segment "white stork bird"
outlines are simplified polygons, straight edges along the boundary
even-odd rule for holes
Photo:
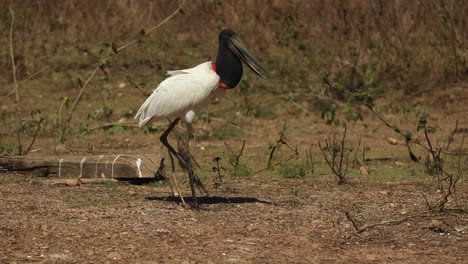
[[[188,172],[192,196],[192,206],[197,208],[198,206],[195,189],[195,185],[200,188],[206,191],[198,176],[193,171],[191,167],[189,148],[189,141],[192,131],[192,122],[199,111],[211,102],[214,97],[219,97],[226,93],[227,89],[234,88],[240,81],[243,73],[242,62],[262,78],[267,79],[267,71],[249,51],[239,39],[234,31],[227,29],[220,31],[219,38],[219,47],[217,57],[215,63],[209,61],[189,69],[170,71],[166,72],[171,76],[161,82],[158,86],[142,105],[134,118],[138,120],[140,128],[149,121],[167,118],[175,118],[164,133],[159,137],[162,144],[167,147],[170,152],[175,155],[181,164]],[[186,147],[187,155],[181,156],[169,143],[167,137],[173,129],[183,117],[187,125],[187,132]]]

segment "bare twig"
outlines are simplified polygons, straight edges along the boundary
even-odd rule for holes
[[[339,146],[336,140],[336,135],[334,135],[331,144],[328,139],[325,140],[325,144],[324,148],[319,141],[319,147],[326,162],[329,167],[338,179],[338,184],[340,185],[345,183],[345,177],[348,171],[349,159],[350,150],[345,156],[345,144],[347,128],[345,123],[343,136]]]
[[[357,147],[355,151],[355,153],[353,163],[353,168],[356,168],[358,162],[358,158],[357,157],[359,148],[360,148],[362,138],[360,135]]]
[[[276,144],[272,144],[271,147],[271,148],[268,161],[267,163],[267,167],[265,168],[270,168],[271,166],[271,162],[273,158],[274,153],[276,150],[277,146]]]
[[[355,221],[351,217],[349,212],[345,212],[345,214],[348,220],[351,221],[356,230],[356,233],[359,234],[371,229],[379,226],[394,225],[400,224],[409,220],[413,218],[419,217],[419,216],[433,212],[435,212],[435,210],[426,210],[428,211],[424,211],[413,214],[402,218],[393,220],[385,221],[374,224],[365,225],[362,227],[358,227],[358,226]]]
[[[83,93],[85,89],[94,77],[100,68],[98,65],[93,71],[86,81],[82,86],[70,109],[67,117],[63,126],[62,125],[62,130],[60,134],[60,138],[59,140],[63,142],[64,137],[66,130],[67,130],[72,118],[72,116],[78,103],[80,100]]]
[[[77,105],[80,100],[83,93],[86,88],[99,70],[102,69],[102,65],[98,62],[94,69],[84,83],[81,88],[79,93],[75,99],[71,107],[62,129],[63,131],[61,132],[60,141],[62,141],[65,133],[69,126],[72,119],[73,114]],[[176,10],[157,25],[147,30],[145,34],[148,34],[157,29],[167,22],[178,13],[184,6],[185,0],[182,0],[179,4]],[[136,38],[119,47],[115,50],[120,51],[138,42],[140,38]],[[104,57],[99,59],[106,59],[114,55],[114,53],[111,53]]]
[[[41,127],[42,122],[45,120],[45,117],[41,117],[39,121],[38,120],[37,125],[35,133],[31,142],[29,146],[24,153],[21,154],[26,155],[30,152],[30,151],[35,142],[36,138]]]
[[[346,122],[344,125],[344,130],[343,137],[341,143],[341,150],[340,155],[339,170],[342,171],[343,159],[345,148],[345,142],[347,130]],[[346,162],[346,166],[345,170],[344,175],[347,173],[348,167],[348,162]]]
[[[226,142],[224,143],[225,145],[232,154],[235,155],[235,162],[230,164],[234,167],[237,167],[239,164],[240,159],[243,153],[244,148],[245,146],[246,140],[243,140],[243,143],[240,151],[239,154],[235,154],[235,153],[229,146]]]
[[[306,151],[306,169],[308,173],[310,167],[310,173],[313,174],[314,172],[314,163],[312,153],[312,144],[311,144],[306,148],[305,153]]]
[[[16,87],[15,87],[6,95],[4,96],[0,99],[0,103],[2,101],[16,92],[16,89],[20,87],[25,83],[39,74],[45,70],[50,66],[47,65],[42,68],[34,73],[30,75],[26,78],[19,82]]]
[[[374,109],[373,105],[364,99],[357,95],[344,89],[341,89],[334,84],[332,84],[328,78],[323,78],[324,83],[330,87],[354,98],[357,100],[367,108],[379,119],[383,122],[383,124],[397,133],[404,138],[407,142],[407,146],[410,153],[411,158],[414,160],[413,158],[414,154],[412,152],[408,143],[409,139],[407,135],[401,132],[399,128],[391,124],[386,120]],[[428,147],[416,141],[416,145],[417,144],[424,148],[428,149]]]
[[[294,153],[294,156],[299,156],[299,153],[296,145],[296,148],[293,148],[287,143],[286,138],[284,135],[284,133],[282,133],[281,132],[280,137],[274,144],[270,144],[270,148],[271,148],[267,165],[266,169],[270,168],[273,157],[276,150],[279,146],[284,145],[290,150]]]
[[[135,88],[139,90],[144,96],[148,96],[151,95],[151,92],[149,92],[145,89],[136,84],[132,77],[129,75],[127,75],[126,78],[129,83]]]
[[[221,122],[226,125],[228,125],[235,128],[243,130],[243,132],[246,132],[248,134],[252,134],[252,132],[246,128],[235,123],[230,121],[227,121],[224,119],[212,117],[210,117],[209,120],[212,121]]]
[[[455,133],[456,134],[458,127],[458,119],[457,119],[455,124],[455,128],[454,129],[449,136],[447,144],[445,148],[446,151],[448,151],[451,144],[453,141]]]
[[[18,155],[23,155],[21,136],[21,130],[22,130],[24,125],[22,120],[20,120],[20,123],[21,129],[17,129],[16,131],[16,135],[18,146]]]
[[[253,174],[255,174],[260,173],[269,169],[272,168],[276,167],[280,165],[288,162],[298,156],[296,154],[292,154],[291,156],[284,160],[276,162],[277,163],[273,163],[269,166],[271,167],[266,167],[257,171],[253,172]]]
[[[356,230],[357,231],[359,232],[360,229],[354,219],[350,216],[350,212],[349,211],[345,211],[347,212],[344,212],[347,218],[352,224],[353,226]]]
[[[219,162],[221,159],[221,157],[217,157],[219,156],[215,157],[214,157],[212,161],[216,164],[216,167],[213,167],[213,171],[216,171],[218,175],[218,182],[215,181],[215,186],[218,187],[222,184],[222,178],[223,178],[221,173],[221,169],[225,169],[221,167],[220,168]]]
[[[409,135],[404,133],[396,126],[391,124],[385,119],[374,109],[373,105],[364,99],[360,96],[339,87],[339,85],[331,83],[327,76],[326,78],[323,78],[324,83],[331,88],[350,96],[357,100],[373,113],[377,118],[381,120],[384,125],[391,129],[396,133],[405,138],[410,157],[413,161],[418,162],[418,158],[412,153],[409,143],[410,141],[419,146],[427,150],[430,150],[430,147],[423,144],[417,140],[413,140]],[[460,155],[468,155],[468,153],[462,153],[450,152],[446,150],[442,150],[444,154],[455,156]]]
[[[146,31],[145,30],[145,34],[148,34],[155,30],[159,28],[166,23],[173,17],[178,13],[184,8],[185,0],[181,0],[183,1],[180,1],[178,6],[176,10],[162,21],[160,23]],[[139,38],[137,38],[125,44],[118,48],[117,47],[117,51],[123,50],[124,49],[131,45],[132,45],[138,42],[139,40]]]
[[[14,55],[13,38],[13,32],[15,21],[15,14],[11,6],[10,5],[9,9],[11,17],[10,31],[9,34],[10,54],[11,62],[12,66],[13,82],[15,93],[15,102],[19,105],[20,102],[17,79],[16,74],[16,67]]]

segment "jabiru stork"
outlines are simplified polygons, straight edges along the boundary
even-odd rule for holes
[[[167,119],[175,118],[160,137],[161,143],[178,159],[180,164],[186,169],[188,173],[192,197],[192,205],[194,209],[198,207],[195,187],[206,191],[198,176],[194,173],[191,164],[189,150],[189,140],[193,131],[192,123],[197,113],[211,102],[214,98],[223,96],[228,90],[237,86],[243,74],[242,62],[263,79],[267,79],[268,73],[264,66],[255,58],[238,37],[236,33],[230,29],[223,29],[219,35],[219,47],[215,62],[208,61],[189,69],[170,71],[166,73],[171,76],[162,81],[142,105],[134,118],[138,120],[140,128],[150,120]],[[187,127],[187,137],[185,142],[186,154],[183,158],[168,142],[168,136],[181,119],[185,120]]]

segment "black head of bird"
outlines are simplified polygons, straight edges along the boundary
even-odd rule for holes
[[[249,68],[262,78],[266,79],[268,75],[267,71],[263,65],[255,58],[238,37],[236,33],[230,29],[223,29],[219,35],[219,47],[216,62],[216,70],[222,82],[230,88],[234,88],[240,82],[243,73],[242,62],[246,64]]]

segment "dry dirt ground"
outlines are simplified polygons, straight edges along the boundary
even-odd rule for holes
[[[390,146],[385,138],[394,134],[365,112],[369,127],[364,128],[359,124],[349,128],[350,141],[355,145],[360,136],[364,145],[370,148],[370,156],[383,156],[395,158],[401,165],[396,165],[395,160],[367,164],[371,170],[371,175],[360,175],[357,168],[350,170],[350,184],[338,186],[323,162],[316,173],[302,177],[282,177],[275,171],[267,171],[246,177],[226,176],[218,189],[211,183],[216,174],[210,171],[211,160],[215,154],[223,155],[223,162],[227,162],[225,141],[236,151],[240,148],[240,139],[247,138],[249,142],[242,160],[246,165],[254,167],[256,163],[264,164],[268,155],[268,144],[277,140],[283,120],[244,120],[241,124],[245,129],[244,134],[235,140],[216,140],[210,135],[194,141],[193,152],[204,168],[205,182],[209,187],[211,197],[200,197],[201,209],[197,211],[184,208],[179,199],[171,197],[169,182],[140,185],[112,182],[74,186],[56,185],[50,179],[8,172],[0,174],[0,263],[442,263],[465,263],[468,258],[468,218],[467,214],[468,186],[465,174],[457,187],[457,195],[448,202],[447,208],[459,208],[443,214],[427,213],[422,193],[427,193],[434,189],[434,180],[425,174],[422,165],[411,164],[404,144]],[[65,154],[86,152],[94,154],[139,151],[153,151],[160,133],[146,134],[135,132],[112,135],[97,131],[67,141]],[[332,129],[341,130],[324,124],[315,114],[295,113],[288,125],[287,140],[292,145],[299,145],[301,154],[308,145],[324,139]],[[429,109],[437,106],[444,111],[430,111],[430,122],[438,124],[441,143],[453,129],[454,121],[458,119],[460,128],[466,128],[467,99],[464,88],[458,91],[460,102],[441,104],[441,100],[425,102]],[[50,139],[38,139],[36,155],[53,154],[53,144]],[[396,220],[402,220],[370,228],[358,234],[346,211],[358,227]],[[400,116],[385,115],[393,122],[407,123],[411,127],[416,126],[413,121],[400,120]],[[197,133],[201,134],[205,126],[216,126],[199,121],[195,124]],[[188,183],[182,183],[182,193],[189,195]],[[277,158],[289,156],[285,147]],[[320,155],[315,145],[314,154]],[[179,179],[186,178],[181,172]],[[458,135],[458,142],[464,132]]]
[[[24,175],[4,174],[0,179],[0,250],[0,263],[106,263],[281,263],[465,263],[468,256],[467,220],[465,215],[422,215],[394,225],[380,226],[358,234],[343,212],[350,211],[358,226],[406,217],[424,209],[420,193],[415,192],[415,186],[428,184],[425,180],[389,181],[355,181],[347,186],[336,186],[334,182],[324,179],[274,179],[263,177],[253,177],[246,179],[235,179],[225,183],[229,188],[213,190],[211,197],[202,198],[202,209],[198,211],[186,209],[169,195],[168,186],[154,184],[139,186],[117,183],[68,186],[51,185],[48,180]],[[459,189],[459,201],[467,201],[468,186],[465,182]],[[308,186],[297,193],[291,191],[296,186]]]

